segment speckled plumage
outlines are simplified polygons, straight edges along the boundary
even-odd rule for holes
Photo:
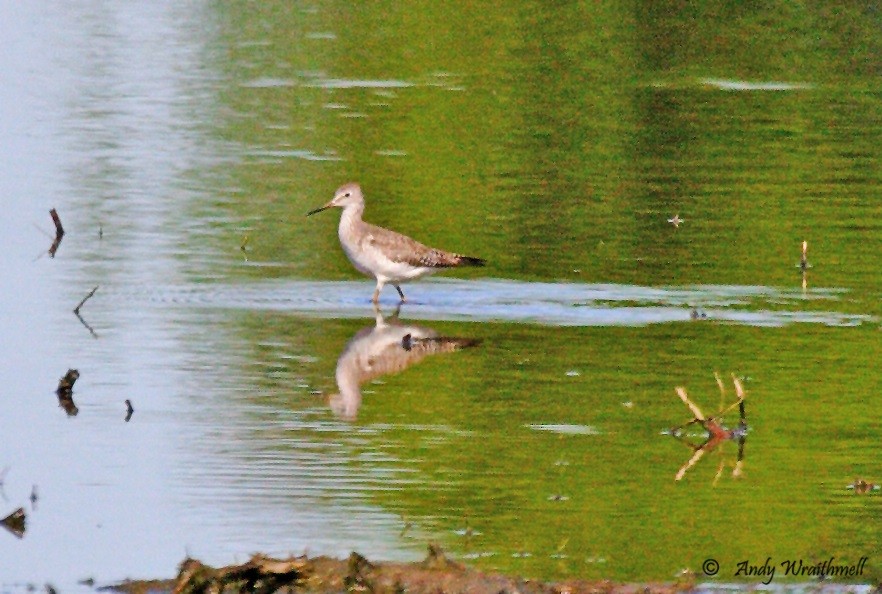
[[[344,252],[357,270],[376,279],[377,283],[373,298],[374,303],[378,302],[380,292],[386,283],[391,283],[397,289],[402,301],[406,300],[399,284],[433,273],[439,269],[463,266],[484,266],[484,260],[429,247],[405,235],[362,221],[365,205],[364,196],[358,184],[350,183],[342,186],[336,191],[333,199],[325,205],[309,212],[307,216],[332,207],[344,208],[337,231]]]

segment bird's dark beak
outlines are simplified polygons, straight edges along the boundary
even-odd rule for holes
[[[308,212],[306,216],[310,216],[317,213],[327,209],[333,206],[329,203],[323,206],[312,210]]]

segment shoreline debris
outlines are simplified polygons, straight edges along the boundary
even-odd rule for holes
[[[302,585],[309,562],[303,558],[293,558],[285,560],[271,558],[257,554],[244,564],[213,568],[191,558],[186,559],[181,565],[172,594],[208,594],[218,592],[249,592],[269,594],[284,586],[293,586]]]
[[[323,556],[276,559],[257,554],[244,564],[214,568],[189,557],[182,563],[176,578],[169,580],[127,581],[98,588],[98,590],[142,594],[159,591],[169,591],[173,594],[216,594],[292,592],[304,591],[317,593],[364,592],[387,594],[406,592],[413,594],[435,594],[439,592],[468,592],[472,594],[497,594],[501,592],[519,592],[523,594],[584,594],[602,592],[606,594],[675,594],[689,588],[689,582],[666,583],[654,582],[638,584],[616,583],[605,580],[590,581],[573,579],[557,582],[546,582],[518,577],[487,573],[463,565],[451,559],[436,545],[430,543],[425,560],[413,562],[391,562],[371,561],[353,551],[346,560]]]

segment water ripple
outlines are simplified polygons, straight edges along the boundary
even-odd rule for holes
[[[822,288],[804,290],[761,286],[705,285],[678,287],[650,287],[630,285],[534,282],[506,280],[466,280],[434,279],[409,286],[409,302],[404,305],[408,318],[427,320],[491,321],[559,326],[639,326],[669,322],[726,323],[755,326],[781,326],[793,323],[812,323],[830,326],[851,326],[876,321],[873,315],[840,311],[844,289]],[[369,310],[373,284],[363,281],[315,281],[291,280],[232,285],[208,285],[160,288],[149,293],[151,300],[199,307],[285,311],[320,318],[363,318]],[[387,307],[397,304],[391,296],[385,296],[382,305]]]
[[[700,81],[703,85],[714,87],[722,90],[737,91],[783,91],[812,89],[814,86],[808,83],[796,82],[772,81],[750,81],[723,79],[705,78]]]

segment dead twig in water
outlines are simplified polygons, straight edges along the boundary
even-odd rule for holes
[[[96,285],[78,304],[74,309],[73,312],[78,315],[81,308],[85,303],[88,300],[94,295],[97,290],[100,287]]]
[[[62,225],[60,218],[55,208],[53,208],[49,211],[56,229],[56,235],[54,240],[48,251],[50,257],[54,258],[56,252],[61,242],[65,232]]]
[[[746,438],[747,428],[744,401],[746,394],[741,380],[733,375],[732,379],[734,386],[737,400],[727,407],[723,406],[725,392],[723,382],[715,371],[715,378],[721,394],[721,401],[719,413],[711,417],[707,417],[695,403],[690,400],[684,387],[679,386],[675,388],[676,393],[693,415],[692,419],[673,429],[668,433],[690,447],[693,451],[693,455],[678,471],[675,476],[675,481],[681,480],[689,469],[693,467],[706,453],[711,451],[725,441],[738,441],[738,452],[732,473],[733,478],[741,476],[743,470],[744,448]],[[682,430],[686,427],[694,424],[700,424],[707,433],[707,437],[704,442],[697,444],[692,443],[682,437]],[[739,407],[740,419],[739,424],[733,429],[729,429],[721,424],[721,418],[735,407]],[[714,480],[715,485],[722,472],[724,464],[722,462]]]
[[[73,312],[82,324],[90,333],[93,337],[97,339],[98,337],[97,333],[94,330],[85,320],[80,314],[80,310],[87,300],[89,300],[95,293],[98,289],[100,287],[96,285],[78,304],[74,309]]]

